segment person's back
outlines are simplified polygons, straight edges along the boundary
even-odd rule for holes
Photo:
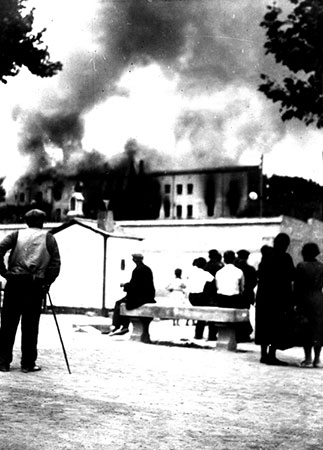
[[[255,296],[254,290],[257,284],[257,272],[255,268],[248,263],[249,251],[245,250],[240,250],[237,252],[238,258],[235,263],[236,267],[242,270],[244,277],[244,287],[243,296],[246,304],[245,305],[246,308],[249,308],[251,304],[254,304]]]
[[[205,286],[206,282],[214,282],[214,277],[210,273],[204,270],[206,262],[205,258],[199,257],[194,260],[192,266],[191,270],[188,277],[187,284],[187,291],[191,294],[199,294],[203,293]]]
[[[272,293],[272,297],[271,301],[276,311],[281,311],[285,312],[293,307],[292,289],[292,285],[295,275],[295,267],[291,255],[287,251],[290,241],[289,236],[284,233],[279,233],[274,241],[271,272],[271,283],[268,287],[270,292]]]
[[[232,296],[239,295],[242,293],[244,286],[244,278],[242,270],[238,268],[234,265],[235,259],[235,252],[229,250],[224,253],[224,260],[225,266],[216,273],[215,278],[217,290],[217,295]]]
[[[138,307],[146,303],[150,303],[154,302],[155,294],[155,288],[153,279],[153,275],[151,269],[141,261],[137,265],[135,269],[133,270],[131,280],[125,287],[127,294],[127,299],[126,304],[128,309]]]
[[[296,268],[296,274],[294,286],[294,296],[296,303],[298,313],[302,318],[302,326],[300,336],[300,340],[303,346],[305,359],[301,364],[302,367],[307,367],[323,368],[323,365],[320,358],[323,341],[323,264],[316,257],[320,254],[320,250],[317,244],[313,242],[309,242],[303,245],[302,251],[303,261],[299,263]],[[312,353],[314,349],[314,362]]]
[[[211,274],[211,275],[215,276],[215,275],[219,269],[220,270],[224,265],[221,260],[222,258],[221,254],[216,250],[214,249],[209,251],[209,259],[205,266],[205,270]]]
[[[192,265],[193,265],[191,273],[188,279],[188,298],[192,306],[209,306],[210,304],[209,291],[208,287],[210,283],[214,283],[214,277],[210,273],[205,270],[206,262],[205,258],[200,257],[195,259],[194,258]],[[204,329],[207,322],[198,320],[195,327],[195,339],[202,339],[203,337]],[[216,327],[210,323],[209,326],[209,340],[216,340]]]
[[[45,278],[46,269],[50,260],[50,255],[48,251],[46,243],[47,237],[47,233],[45,230],[37,228],[29,228],[18,231],[17,240],[15,247],[10,255],[8,263],[8,275],[32,275],[41,278]]]
[[[240,269],[234,265],[236,259],[234,251],[229,250],[224,253],[224,260],[225,266],[216,273],[215,278],[217,290],[217,306],[225,308],[245,308],[246,306],[243,295],[244,289],[244,275],[241,269]],[[250,321],[242,323],[236,325],[236,336],[237,342],[250,342],[250,335],[253,330]]]
[[[229,264],[224,267],[218,271],[216,275],[216,279],[217,293],[223,295],[231,296],[233,295],[237,295],[241,293],[241,281],[243,276],[243,272],[232,264]]]
[[[276,354],[277,349],[283,350],[289,347],[289,340],[288,331],[286,325],[286,319],[292,311],[293,307],[292,282],[295,276],[295,270],[292,258],[287,252],[290,242],[289,236],[285,233],[280,233],[274,238],[273,248],[264,245],[261,250],[262,254],[262,259],[259,265],[258,272],[258,288],[256,296],[256,327],[255,340],[256,344],[261,346],[261,355],[260,362],[273,365],[286,365],[286,363],[277,359]]]
[[[21,317],[21,368],[23,372],[32,372],[40,370],[40,366],[36,366],[37,352],[38,330],[42,304],[50,286],[59,274],[60,268],[60,257],[57,243],[53,235],[42,229],[46,215],[43,211],[35,209],[28,212],[25,217],[28,228],[7,235],[0,243],[0,274],[7,280],[5,290],[3,306],[1,313],[0,348],[0,371],[9,371],[13,356],[13,347],[17,328]],[[4,260],[5,254],[10,251],[7,268]]]

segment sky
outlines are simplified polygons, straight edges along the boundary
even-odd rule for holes
[[[2,136],[0,176],[5,176],[5,187],[9,190],[20,175],[52,167],[68,172],[91,151],[97,151],[112,164],[116,164],[130,151],[138,159],[144,159],[149,169],[185,169],[237,164],[259,165],[263,154],[263,173],[303,177],[323,184],[322,132],[298,122],[282,123],[277,107],[257,90],[261,73],[279,74],[281,70],[270,57],[264,55],[264,31],[259,25],[270,0],[153,0],[26,0],[27,9],[35,7],[34,31],[46,29],[43,37],[53,61],[60,60],[64,69],[55,77],[43,79],[30,74],[25,68],[18,75],[7,79],[8,83],[0,85],[0,118],[2,126]],[[285,7],[288,0],[282,0],[277,3]]]

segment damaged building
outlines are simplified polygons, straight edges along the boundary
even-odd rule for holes
[[[305,179],[274,176],[270,178],[263,175],[260,166],[239,166],[207,168],[205,169],[146,171],[143,160],[136,163],[131,160],[117,167],[102,167],[67,175],[58,174],[52,171],[40,174],[34,177],[28,176],[21,178],[16,184],[14,191],[7,200],[6,210],[12,220],[18,220],[29,207],[37,207],[46,211],[48,219],[54,222],[60,222],[66,219],[70,211],[77,211],[77,215],[96,220],[99,211],[104,210],[106,200],[116,220],[214,219],[219,218],[272,217],[283,214],[307,221],[310,217],[322,221],[322,204],[323,190],[322,186]],[[7,222],[3,218],[3,209],[0,209],[2,223]]]
[[[236,166],[234,167],[222,167],[209,169],[169,171],[156,172],[152,174],[158,181],[160,188],[162,201],[159,215],[159,219],[199,219],[242,216],[250,207],[251,203],[256,202],[259,210],[259,201],[262,179],[261,171],[259,166]]]
[[[82,174],[65,177],[56,177],[50,172],[34,178],[24,177],[17,183],[11,201],[17,207],[23,210],[32,205],[43,208],[51,220],[58,222],[66,219],[68,212],[75,209],[75,202],[81,195],[85,199],[81,215],[88,217],[96,217],[103,204],[103,200],[109,200],[109,207],[113,212],[116,220],[172,219],[200,219],[224,217],[236,217],[243,216],[251,204],[257,204],[255,211],[259,208],[259,193],[261,189],[261,172],[258,166],[247,166],[223,167],[210,169],[167,171],[145,173],[143,161],[137,167],[130,163],[127,168],[110,170],[103,173],[92,172],[92,176]]]

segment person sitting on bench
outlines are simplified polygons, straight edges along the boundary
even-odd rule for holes
[[[136,266],[132,273],[130,281],[123,286],[124,289],[127,293],[125,297],[115,303],[112,322],[112,330],[108,336],[123,335],[129,332],[129,327],[130,321],[128,317],[122,316],[120,314],[120,304],[125,303],[127,309],[129,310],[137,308],[147,303],[155,303],[155,288],[153,278],[153,274],[150,268],[143,263],[144,255],[137,253],[132,255],[133,262],[137,265]]]
[[[215,280],[217,292],[216,301],[217,306],[225,308],[235,308],[242,309],[246,307],[244,295],[245,281],[243,271],[234,265],[236,260],[235,251],[229,250],[224,253],[224,260],[225,266],[216,273]],[[250,335],[253,330],[250,322],[246,322],[237,325],[236,334],[237,342],[250,342]]]
[[[210,306],[212,300],[209,295],[210,287],[214,281],[214,277],[209,272],[205,270],[206,262],[205,258],[200,257],[193,260],[191,273],[188,279],[188,297],[192,306]],[[204,330],[206,325],[208,325],[209,331],[208,340],[216,340],[216,334],[217,330],[215,325],[212,322],[208,323],[205,321],[198,320],[196,324],[194,338],[199,340],[203,339]]]

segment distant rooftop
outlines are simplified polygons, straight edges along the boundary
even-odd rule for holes
[[[246,166],[225,166],[209,168],[190,169],[180,170],[171,170],[151,171],[150,174],[154,176],[171,175],[182,175],[197,174],[212,173],[237,172],[241,172],[255,170],[260,170],[260,165],[248,165]]]

